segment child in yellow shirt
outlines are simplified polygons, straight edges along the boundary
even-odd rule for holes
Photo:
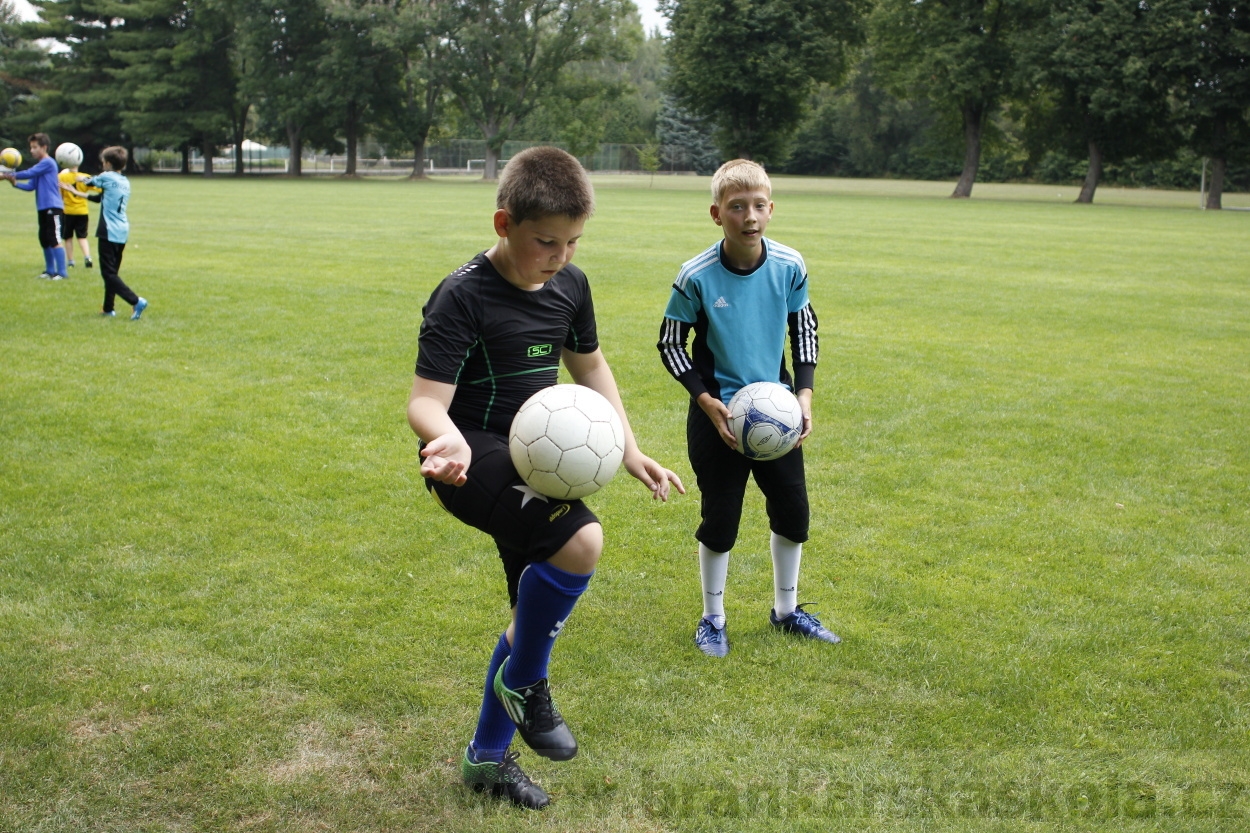
[[[89,225],[87,193],[99,193],[101,189],[82,184],[88,177],[84,174],[79,173],[78,165],[63,168],[58,175],[64,204],[61,226],[62,239],[67,258],[67,266],[71,267],[75,265],[73,257],[73,241],[76,236],[87,268],[93,267],[89,242]]]

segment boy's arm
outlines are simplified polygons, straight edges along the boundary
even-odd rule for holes
[[[642,453],[638,447],[623,406],[613,374],[601,351],[597,349],[590,353],[578,353],[564,348],[561,358],[575,382],[595,390],[609,400],[621,418],[625,436],[625,448],[624,461],[627,471],[651,490],[654,498],[666,501],[672,484],[680,494],[685,494],[684,486],[677,475]]]
[[[686,347],[687,339],[692,325],[666,316],[662,324],[660,336],[657,346],[666,369],[687,389],[691,396],[717,428],[722,440],[732,448],[737,449],[737,440],[729,426],[729,412],[724,403],[710,393],[695,369]]]
[[[448,411],[456,390],[455,385],[428,380],[415,375],[407,411],[408,421],[415,434],[426,443],[420,453],[422,457],[421,475],[456,486],[463,485],[467,479],[467,469],[471,461],[471,450],[461,433],[449,417]]]
[[[810,302],[800,310],[788,316],[788,325],[791,347],[792,364],[794,369],[794,388],[803,413],[804,425],[797,446],[811,433],[813,427],[811,406],[815,371],[819,351],[818,322]]]

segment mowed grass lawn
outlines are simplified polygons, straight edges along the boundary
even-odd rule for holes
[[[473,729],[486,661],[507,615],[502,573],[489,540],[445,516],[425,494],[405,413],[422,304],[439,279],[492,242],[493,188],[474,182],[249,181],[135,177],[123,277],[152,304],[141,322],[101,319],[98,269],[43,283],[31,196],[0,188],[0,463],[0,831],[1034,831],[1091,830],[1244,831],[1250,823],[1250,213],[1195,211],[1196,196],[1101,193],[1096,206],[1075,206],[1044,189],[979,187],[972,201],[942,199],[951,187],[778,179],[772,236],[805,253],[823,342],[808,470],[814,517],[799,592],[846,641],[835,648],[776,635],[768,625],[772,580],[762,499],[750,496],[726,594],[733,653],[711,662],[690,644],[701,605],[694,540],[699,500],[684,452],[685,395],[661,368],[653,343],[676,268],[715,239],[704,178],[604,178],[577,260],[592,278],[601,335],[643,449],[684,475],[692,493],[659,505],[624,474],[589,502],[605,523],[608,544],[596,578],[558,642],[552,670],[557,700],[583,746],[575,761],[556,765],[523,750],[522,764],[555,798],[544,813],[526,813],[466,791],[457,760]]]

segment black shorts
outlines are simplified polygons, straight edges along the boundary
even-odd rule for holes
[[[75,236],[86,239],[89,235],[89,219],[87,214],[61,214],[61,236],[63,241],[71,241]]]
[[[466,483],[458,487],[426,478],[426,485],[438,502],[459,520],[488,534],[495,540],[506,575],[510,604],[515,607],[520,574],[529,563],[548,560],[584,526],[599,520],[581,500],[559,500],[538,494],[526,485],[513,467],[505,436],[489,431],[462,431],[473,452]]]
[[[63,213],[61,208],[49,208],[38,211],[38,235],[41,248],[57,248],[62,242],[60,221]]]
[[[727,446],[711,421],[692,400],[687,421],[688,456],[701,494],[701,522],[695,538],[713,551],[726,552],[733,548],[737,538],[748,475],[752,475],[764,496],[771,531],[797,543],[808,540],[810,512],[806,488],[802,446],[779,458],[768,461],[752,460]]]

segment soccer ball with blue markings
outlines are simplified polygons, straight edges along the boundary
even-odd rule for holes
[[[543,389],[528,399],[514,417],[509,436],[509,448],[511,459],[519,474],[529,487],[546,496],[566,500],[582,498],[595,492],[611,480],[623,459],[625,440],[623,424],[615,409],[605,397],[590,388],[572,384],[562,384]]]
[[[803,428],[803,413],[796,396],[781,384],[770,382],[756,382],[744,386],[735,393],[728,406],[730,413],[729,425],[738,443],[738,450],[748,458],[765,461],[780,458],[795,447]]]

